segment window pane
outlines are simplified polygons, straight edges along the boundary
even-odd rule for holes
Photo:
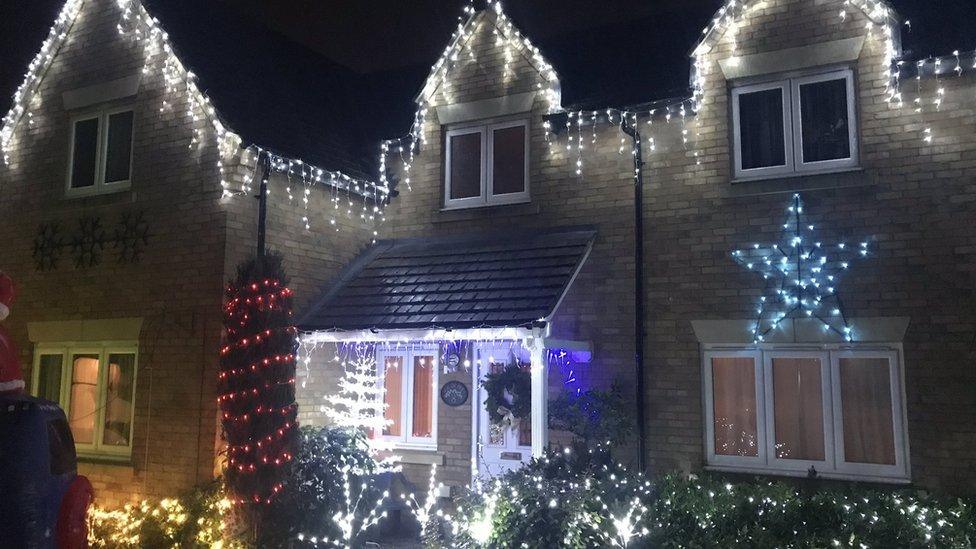
[[[434,358],[430,356],[418,356],[414,358],[413,385],[412,437],[432,438],[434,377]]]
[[[862,463],[894,465],[896,461],[895,456],[892,402],[889,362],[886,358],[841,358],[839,362],[844,440],[845,461],[853,463]]]
[[[775,450],[777,458],[821,461],[825,459],[821,368],[821,361],[817,358],[773,358],[772,362],[775,439]]]
[[[489,445],[494,446],[504,446],[506,437],[505,434],[509,429],[500,424],[488,421],[489,435]],[[506,366],[505,362],[498,360],[493,356],[489,357],[488,373],[498,373],[504,370]]]
[[[135,362],[135,354],[109,354],[107,377],[104,429],[102,442],[106,445],[119,446],[128,446],[130,442],[132,413],[134,396]]]
[[[482,163],[481,150],[481,133],[476,133],[461,135],[455,135],[450,138],[450,163],[451,167],[450,182],[450,199],[459,199],[477,197],[481,195],[481,167]]]
[[[105,182],[109,183],[130,180],[130,170],[133,122],[134,115],[132,111],[112,114],[109,118],[105,175]]]
[[[742,169],[753,169],[786,165],[786,160],[783,105],[783,90],[778,88],[739,95],[739,125]]]
[[[98,408],[97,401],[98,396],[97,385],[99,374],[99,356],[95,354],[81,354],[73,356],[70,403],[69,412],[69,423],[76,442],[83,444],[94,444],[94,431]]]
[[[97,118],[75,122],[74,127],[73,156],[72,161],[71,188],[81,188],[90,187],[95,184],[96,160],[99,125],[99,120]]]
[[[494,130],[493,135],[493,194],[498,195],[524,192],[525,188],[525,126],[507,128]]]
[[[384,364],[384,400],[385,406],[384,417],[388,424],[384,427],[383,434],[387,436],[400,436],[402,432],[402,383],[403,357],[386,357]]]
[[[56,403],[60,403],[61,383],[63,355],[60,354],[56,355],[41,355],[39,364],[37,396]]]
[[[754,360],[749,357],[724,357],[712,359],[714,436],[715,454],[720,455],[745,456],[758,456],[758,439]]]
[[[835,80],[800,85],[801,113],[802,120],[803,162],[813,162],[851,158],[848,112],[847,81],[843,78]]]

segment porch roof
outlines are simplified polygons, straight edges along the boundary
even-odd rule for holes
[[[379,241],[351,263],[332,287],[309,310],[299,322],[300,330],[307,331],[395,330],[436,328],[449,329],[523,327],[549,319],[568,290],[590,251],[597,232],[588,226],[512,232],[501,231],[444,237],[427,237]]]

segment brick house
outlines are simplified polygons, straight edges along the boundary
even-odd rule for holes
[[[967,492],[976,487],[976,464],[964,449],[976,442],[973,355],[973,229],[969,229],[976,171],[972,55],[918,62],[902,59],[899,16],[883,2],[780,0],[731,4],[716,14],[692,55],[690,96],[620,109],[563,106],[557,73],[494,3],[469,15],[422,87],[415,124],[407,138],[386,143],[383,165],[401,182],[401,194],[389,206],[380,244],[351,264],[301,322],[326,349],[312,354],[301,396],[303,422],[327,422],[321,406],[355,341],[376,345],[380,384],[387,383],[388,437],[400,450],[409,477],[422,483],[429,463],[437,463],[443,481],[462,486],[476,473],[504,471],[547,444],[545,405],[567,387],[606,387],[615,380],[636,388],[634,371],[634,144],[621,125],[637,128],[643,160],[644,374],[645,459],[653,473],[702,470],[903,484]],[[590,250],[554,308],[542,307],[534,324],[518,317],[534,301],[515,297],[538,281],[536,263],[522,260],[523,245],[558,252],[546,234],[582,228],[593,232]],[[534,393],[531,429],[497,426],[487,419],[477,378],[504,361],[531,365],[534,389],[547,386],[547,400]],[[459,408],[436,402],[437,392],[416,392],[417,381],[437,387],[460,381],[474,394]],[[522,329],[522,334],[493,335],[491,329]],[[572,356],[568,368],[553,356]],[[504,168],[525,165],[524,175]],[[433,376],[422,364],[434,361]]]
[[[271,185],[282,199],[269,201],[268,247],[284,252],[299,307],[372,237],[372,229],[347,202],[357,199],[354,162],[320,134],[306,140],[315,156],[278,135],[258,132],[264,125],[248,110],[223,119],[194,84],[188,84],[181,59],[139,3],[110,0],[67,1],[3,126],[4,163],[0,163],[0,234],[4,235],[2,268],[18,283],[19,297],[6,324],[21,351],[27,384],[33,392],[61,403],[71,418],[80,458],[80,471],[92,480],[100,505],[109,507],[143,497],[169,497],[212,479],[217,470],[219,439],[215,390],[221,325],[222,288],[241,260],[254,253],[258,201],[238,193],[256,175],[254,140],[277,151]],[[152,15],[176,23],[180,11],[157,2]],[[199,80],[213,91],[221,67],[212,67]],[[174,24],[166,29],[183,37],[203,31]],[[228,93],[213,96],[216,107],[240,98]],[[306,213],[332,211],[341,197],[343,213],[334,217]],[[234,29],[258,40],[257,28]],[[279,117],[277,128],[294,131],[285,117]],[[252,127],[250,133],[233,134],[237,127]],[[291,184],[296,190],[292,201],[284,191]],[[203,58],[208,52],[188,49]]]
[[[519,465],[563,435],[547,430],[546,403],[563,392],[621,383],[633,393],[643,385],[643,440],[618,441],[629,454],[642,448],[649,471],[720,471],[902,484],[957,491],[976,489],[976,401],[973,359],[975,233],[969,222],[976,197],[976,84],[971,56],[901,64],[898,15],[878,0],[771,0],[730,4],[716,15],[691,57],[692,91],[688,97],[623,108],[563,106],[558,72],[492,1],[484,10],[471,10],[417,95],[417,115],[408,137],[384,143],[378,182],[356,172],[368,170],[342,142],[295,146],[307,125],[268,135],[257,122],[218,117],[138,2],[69,1],[48,58],[5,124],[1,232],[13,235],[2,267],[20,281],[22,297],[8,322],[21,346],[33,389],[70,405],[76,380],[65,366],[78,359],[130,374],[132,422],[109,421],[129,439],[108,456],[95,445],[84,469],[105,501],[120,502],[142,495],[168,495],[213,476],[219,443],[214,392],[221,284],[253,247],[257,202],[237,195],[260,178],[260,158],[272,158],[269,246],[283,250],[297,295],[307,361],[298,372],[301,423],[322,425],[338,380],[363,348],[374,362],[390,425],[378,436],[402,454],[406,476],[419,485],[435,462],[442,481],[454,486]],[[51,225],[73,227],[83,217],[119,224],[122,241],[136,216],[151,228],[138,262],[115,262],[130,245],[104,249],[101,263],[74,268],[70,246],[52,267]],[[72,144],[87,127],[110,153],[116,121],[133,135],[129,181],[103,192],[73,192]],[[523,367],[531,378],[531,416],[516,425],[492,422],[478,378],[509,365]],[[639,134],[643,204],[643,379],[635,374],[635,140],[622,129]],[[97,190],[119,166],[97,147],[89,172]],[[48,394],[46,369],[58,366],[60,386]],[[118,389],[103,372],[98,398]],[[95,425],[88,437],[105,436],[106,427]],[[165,9],[149,5],[166,26]],[[83,242],[92,232],[79,224]]]

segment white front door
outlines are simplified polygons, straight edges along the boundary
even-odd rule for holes
[[[529,352],[521,346],[520,342],[494,342],[479,344],[474,347],[474,366],[472,370],[478,397],[475,403],[473,448],[477,462],[477,473],[482,476],[497,476],[527,464],[532,456],[532,431],[531,418],[523,418],[517,428],[492,423],[485,405],[487,393],[481,386],[481,381],[487,373],[496,372],[511,364],[521,364],[528,372],[530,360]]]

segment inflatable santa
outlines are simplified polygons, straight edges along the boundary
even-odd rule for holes
[[[10,308],[15,295],[14,285],[10,277],[0,270],[0,394],[22,393],[25,387],[20,366],[18,353],[9,334],[2,323],[10,313]]]

